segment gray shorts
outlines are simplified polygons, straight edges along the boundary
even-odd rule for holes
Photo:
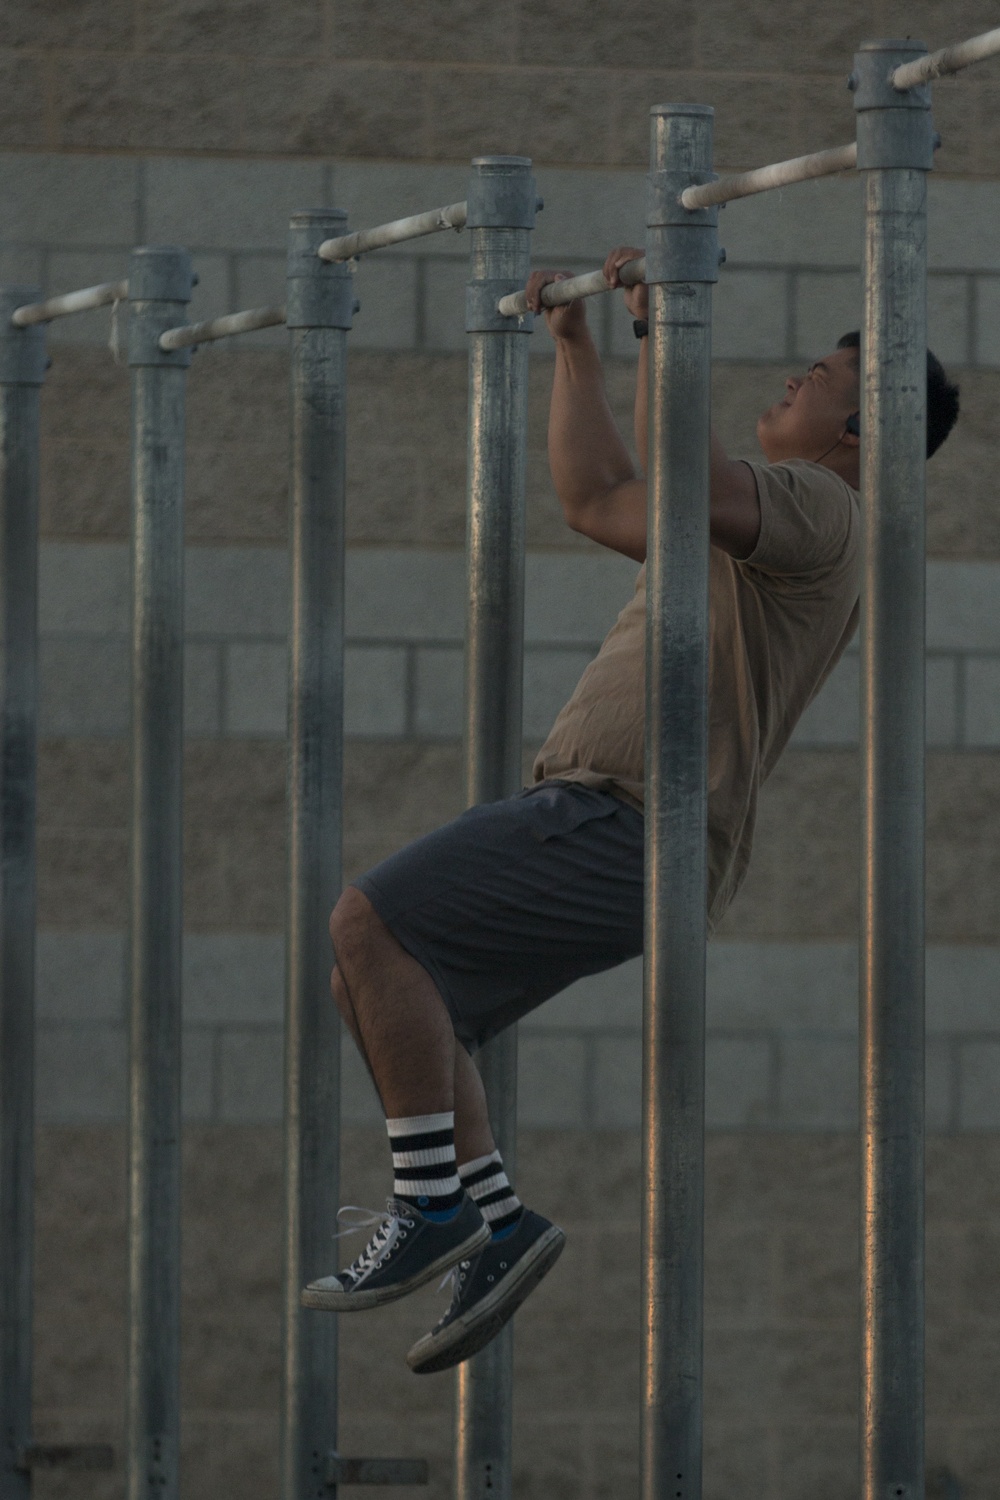
[[[547,781],[502,801],[475,806],[445,826],[403,848],[354,882],[401,944],[430,973],[450,1013],[457,1038],[472,1051],[575,980],[612,967],[642,952],[643,944],[644,820],[641,813],[611,794],[568,782]]]

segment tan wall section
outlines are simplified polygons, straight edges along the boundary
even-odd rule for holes
[[[357,545],[463,546],[467,361],[463,355],[355,353],[350,358],[348,406],[348,542]],[[285,543],[287,536],[287,355],[262,351],[199,354],[189,378],[186,517],[189,541]],[[43,397],[42,534],[47,540],[127,539],[129,523],[128,464],[128,371],[113,366],[102,349],[57,347]],[[954,370],[962,390],[962,417],[954,433],[928,468],[928,555],[943,558],[1000,558],[1000,505],[997,501],[994,461],[1000,439],[1000,370]],[[552,490],[545,448],[551,362],[542,358],[531,364],[527,536],[528,547],[593,548],[566,528]],[[755,456],[754,423],[763,406],[780,395],[782,378],[797,365],[726,362],[715,366],[714,417],[722,439],[734,455]],[[628,359],[605,360],[610,400],[624,432],[630,434],[634,366]]]
[[[561,0],[287,0],[7,0],[0,18],[0,145],[21,149],[312,155],[457,161],[482,151],[521,151],[544,163],[642,165],[647,155],[645,111],[652,102],[686,97],[716,105],[718,161],[742,166],[840,142],[853,134],[850,102],[843,86],[856,45],[868,36],[917,35],[933,48],[996,25],[991,0],[876,0],[842,0],[826,8],[801,0],[780,6],[748,5],[736,0],[628,0],[624,5],[583,7]],[[938,163],[944,171],[991,175],[997,171],[999,64],[937,90],[937,116],[946,141]]]
[[[709,1139],[707,1187],[706,1500],[847,1500],[856,1495],[857,1286],[856,1145],[851,1136],[721,1135]],[[521,1500],[617,1500],[636,1493],[639,1375],[638,1136],[634,1133],[528,1132],[521,1141],[521,1191],[568,1229],[569,1245],[558,1267],[518,1316],[515,1493]],[[191,1500],[272,1500],[276,1492],[281,1192],[280,1133],[276,1128],[189,1130],[185,1162],[184,1494]],[[116,1470],[108,1476],[42,1474],[35,1480],[37,1500],[111,1500],[122,1492],[120,1423],[124,1346],[123,1145],[119,1131],[54,1128],[41,1137],[38,1270],[37,1435],[41,1441],[106,1440],[117,1446]],[[1000,1435],[996,1420],[1000,1311],[994,1267],[1000,1236],[1000,1149],[995,1138],[933,1141],[929,1156],[928,1451],[932,1468],[948,1463],[967,1500],[998,1500]],[[451,1377],[413,1377],[402,1362],[407,1348],[438,1316],[441,1301],[430,1290],[382,1312],[341,1319],[342,1452],[364,1456],[423,1456],[431,1461],[429,1500],[450,1494]],[[387,1153],[382,1133],[348,1132],[345,1149],[345,1201],[378,1202],[387,1188]]]
[[[854,935],[858,917],[858,770],[856,754],[848,751],[789,750],[764,791],[750,875],[718,932],[721,938],[834,938]],[[228,740],[187,743],[186,759],[185,904],[187,926],[193,931],[279,929],[284,919],[284,750],[282,745]],[[120,927],[127,917],[127,747],[118,741],[62,740],[43,743],[40,763],[39,920],[44,927]],[[927,934],[930,942],[1000,943],[1000,755],[938,752],[928,758]],[[459,746],[361,740],[348,745],[346,775],[345,876],[350,880],[403,843],[457,815],[462,806]]]
[[[349,534],[353,544],[462,546],[464,523],[465,360],[460,356],[355,354],[351,370]],[[721,935],[808,937],[850,936],[857,922],[857,761],[850,750],[789,751],[765,791],[752,871]],[[282,544],[286,535],[286,365],[284,356],[261,351],[196,360],[191,376],[188,521],[191,541]],[[280,928],[282,922],[284,863],[284,754],[282,744],[226,740],[189,744],[186,900],[191,925],[208,929]],[[128,746],[122,741],[60,740],[44,745],[41,770],[40,918],[44,926],[118,926],[124,921]],[[97,350],[60,348],[45,393],[44,531],[49,540],[124,539],[128,531],[126,375]],[[930,756],[928,933],[932,941],[1000,942],[1000,755],[940,751]],[[410,837],[435,826],[460,808],[459,750],[456,744],[354,742],[349,748],[346,863],[348,878]],[[965,416],[953,437],[931,465],[930,547],[938,557],[985,559],[1000,556],[1000,514],[988,455],[1000,437],[1000,373],[970,370],[962,376]],[[565,528],[553,498],[545,454],[545,413],[551,365],[533,365],[528,534],[532,547],[589,548]],[[753,452],[753,420],[768,391],[779,387],[783,366],[717,366],[716,418],[731,451]],[[608,361],[609,391],[622,425],[629,423],[632,367],[628,361]]]

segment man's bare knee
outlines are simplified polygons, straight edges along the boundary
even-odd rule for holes
[[[354,887],[348,887],[339,899],[330,917],[330,933],[336,957],[337,966],[349,976],[357,964],[372,956],[385,941],[392,941],[391,934],[366,897]]]
[[[350,1023],[353,1019],[353,1008],[345,981],[339,967],[334,966],[331,976],[331,993],[338,1010],[346,1022]]]

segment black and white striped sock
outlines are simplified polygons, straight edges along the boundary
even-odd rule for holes
[[[462,1185],[476,1203],[496,1239],[513,1229],[521,1217],[523,1206],[509,1183],[499,1150],[462,1164],[458,1170]]]
[[[445,1221],[456,1212],[464,1191],[457,1172],[454,1139],[454,1112],[386,1120],[394,1169],[394,1195],[416,1205],[426,1218]]]

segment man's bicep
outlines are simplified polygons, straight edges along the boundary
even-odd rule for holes
[[[761,505],[754,471],[747,463],[717,458],[713,455],[711,486],[710,521],[712,542],[734,558],[744,559],[750,556],[757,544],[761,529]]]
[[[710,510],[711,541],[735,557],[746,557],[754,550],[761,530],[761,508],[754,472],[746,463],[724,460],[725,466],[713,464]],[[598,543],[640,562],[645,561],[647,548],[647,488],[645,480],[633,479],[617,485],[581,513],[575,528]]]
[[[601,545],[640,562],[646,561],[647,493],[645,480],[626,480],[615,486],[580,514],[574,528]]]

